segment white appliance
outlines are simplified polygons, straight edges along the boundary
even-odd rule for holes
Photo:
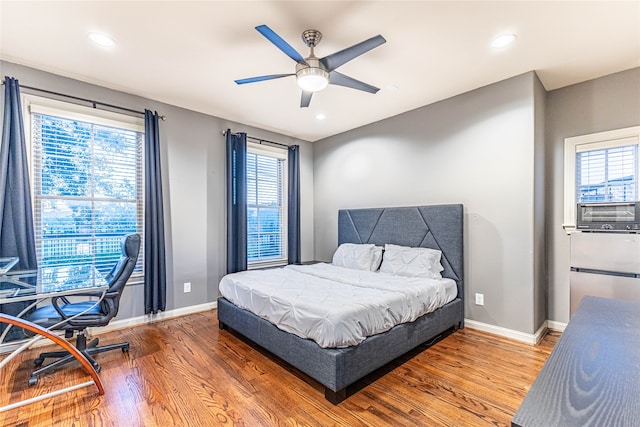
[[[572,232],[570,238],[571,245],[570,300],[570,314],[572,315],[577,309],[583,296],[588,295],[611,298],[640,301],[640,234],[632,233],[602,232]]]

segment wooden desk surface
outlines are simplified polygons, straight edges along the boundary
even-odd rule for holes
[[[585,296],[512,420],[512,426],[521,427],[539,426],[543,427],[564,426],[640,426],[640,303],[636,302]]]

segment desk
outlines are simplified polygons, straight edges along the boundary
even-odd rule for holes
[[[53,267],[42,268],[37,270],[12,272],[4,275],[0,275],[0,305],[26,301],[34,301],[24,309],[15,317],[20,318],[33,307],[44,300],[60,296],[69,296],[80,293],[95,292],[102,293],[101,300],[109,286],[102,275],[92,265],[83,265],[79,266]],[[0,336],[0,344],[2,344],[9,330],[7,327]]]
[[[513,427],[596,426],[640,426],[640,302],[585,296],[512,420]]]
[[[14,265],[18,263],[19,259],[18,257],[3,257],[1,258],[0,259],[0,275],[3,275],[7,273]]]
[[[108,285],[102,274],[89,264],[80,266],[48,267],[35,270],[10,272],[0,276],[0,304],[31,300],[40,300],[58,296],[70,295],[80,293],[105,290]]]
[[[99,297],[96,301],[94,306],[100,303],[108,289],[108,284],[104,278],[93,266],[83,266],[42,268],[35,271],[18,271],[0,275],[0,304],[24,301],[34,301],[16,317],[0,314],[0,322],[8,325],[0,337],[0,345],[12,326],[20,327],[34,333],[34,337],[23,341],[18,347],[0,362],[0,369],[7,365],[9,361],[41,339],[47,338],[60,345],[78,359],[92,377],[91,381],[42,395],[35,398],[0,407],[0,412],[93,384],[97,386],[100,394],[103,394],[103,389],[96,372],[89,361],[69,343],[46,329],[20,318],[40,302],[49,298],[92,292],[98,292]],[[52,330],[85,312],[82,312],[51,327]]]

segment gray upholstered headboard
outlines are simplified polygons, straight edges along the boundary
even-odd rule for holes
[[[464,299],[463,281],[464,277],[463,224],[463,206],[459,204],[441,205],[339,210],[338,217],[338,244],[345,243],[373,243],[382,247],[386,243],[412,247],[422,247],[442,250],[441,262],[444,269],[442,276],[456,280],[458,287],[458,297]]]

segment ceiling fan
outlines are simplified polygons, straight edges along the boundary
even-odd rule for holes
[[[383,36],[378,35],[322,58],[317,58],[314,53],[314,49],[323,37],[320,31],[311,29],[302,32],[302,38],[304,42],[310,49],[309,57],[305,58],[283,39],[266,25],[261,25],[254,28],[259,32],[279,49],[296,62],[295,73],[268,75],[236,80],[235,83],[239,85],[281,78],[295,75],[302,92],[300,107],[308,107],[313,93],[324,89],[328,84],[339,85],[375,94],[380,89],[335,71],[340,66],[386,42]]]

